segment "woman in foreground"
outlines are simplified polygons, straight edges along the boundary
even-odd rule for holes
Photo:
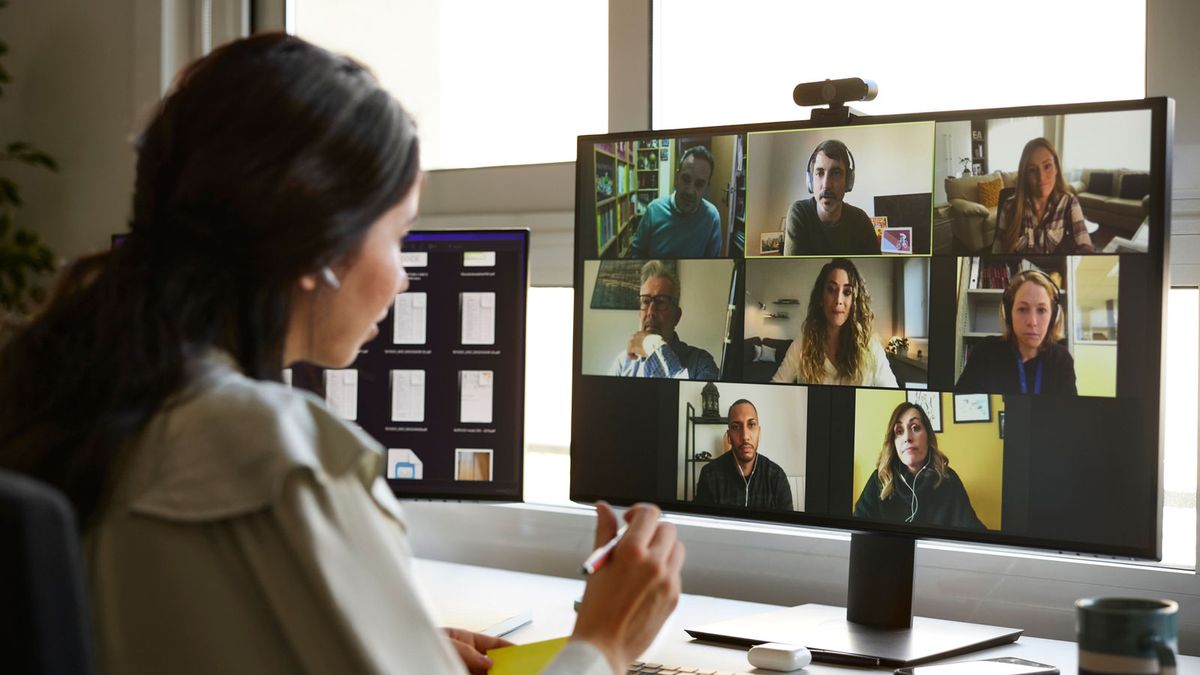
[[[339,420],[319,399],[280,384],[282,368],[303,361],[337,369],[350,363],[408,281],[400,261],[401,243],[417,215],[421,179],[417,134],[411,119],[362,66],[293,37],[273,33],[230,43],[187,67],[139,140],[133,215],[128,239],[114,251],[81,259],[67,269],[46,311],[0,351],[0,464],[54,484],[71,498],[83,525],[95,628],[104,672],[486,672],[486,649],[505,643],[464,631],[436,629],[413,584],[404,515],[383,481],[379,445],[358,428]],[[628,510],[629,530],[607,565],[590,578],[571,641],[548,671],[556,673],[620,672],[647,647],[678,599],[683,548],[652,505]],[[599,504],[596,543],[608,540],[618,529],[612,509]]]

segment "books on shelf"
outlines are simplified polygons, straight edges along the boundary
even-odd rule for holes
[[[1002,261],[996,261],[977,258],[971,258],[969,278],[969,288],[976,289],[997,289],[1002,290],[1007,288],[1010,278],[1010,272],[1008,264]]]

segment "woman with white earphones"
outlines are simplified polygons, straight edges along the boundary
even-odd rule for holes
[[[936,435],[924,410],[912,402],[903,402],[895,408],[888,423],[876,469],[869,478],[857,502],[853,513],[855,517],[936,526],[984,529],[976,514],[961,480],[955,471],[949,467],[949,460],[938,447]]]

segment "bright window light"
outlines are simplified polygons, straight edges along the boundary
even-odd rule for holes
[[[423,165],[426,170],[574,161],[577,135],[608,131],[608,3],[601,0],[513,0],[506,2],[471,0],[295,0],[291,24],[299,36],[364,62],[416,118],[421,132]]]
[[[524,489],[525,502],[563,504],[569,502],[569,486],[572,370],[573,288],[530,288],[528,297],[525,436],[526,442]]]
[[[1196,540],[1197,412],[1200,393],[1198,385],[1198,346],[1200,342],[1200,288],[1174,288],[1168,292],[1166,362],[1171,366],[1165,369],[1165,405],[1163,548],[1163,565],[1190,569],[1195,567]]]
[[[797,83],[857,76],[875,81],[881,89],[877,100],[852,105],[866,114],[881,114],[1139,98],[1145,97],[1145,0],[1105,3],[1082,0],[1008,0],[1002,4],[936,0],[909,2],[848,0],[838,3],[809,3],[792,0],[761,0],[736,4],[723,0],[654,0],[652,46],[652,124],[655,129],[806,119],[809,113],[793,104],[792,91]],[[713,25],[721,36],[736,36],[728,49],[722,50]]]

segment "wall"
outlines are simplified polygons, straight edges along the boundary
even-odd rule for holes
[[[970,121],[956,121],[936,124],[934,187],[934,204],[944,204],[948,202],[945,190],[945,178],[952,176],[957,177],[961,176],[962,166],[959,159],[971,157]]]
[[[1001,525],[1003,443],[998,434],[999,412],[1004,411],[1003,396],[990,396],[991,419],[989,423],[954,423],[953,394],[941,393],[942,432],[936,434],[939,447],[950,461],[950,465],[962,480],[978,517],[990,529],[999,529]],[[876,466],[887,421],[895,407],[905,400],[905,392],[861,391],[856,395],[855,414],[854,498],[856,502]]]
[[[12,50],[3,60],[13,79],[0,103],[0,143],[22,140],[35,144],[57,159],[62,170],[56,174],[12,166],[11,175],[21,187],[24,204],[16,221],[40,234],[56,254],[64,260],[108,247],[110,234],[125,230],[129,214],[134,161],[130,137],[139,124],[142,106],[135,102],[135,48],[138,39],[133,2],[82,3],[65,0],[24,1],[12,3],[0,12],[0,35]]]
[[[725,313],[711,308],[723,308],[728,304],[732,265],[732,260],[680,260],[678,270],[682,289],[680,306],[684,311],[675,331],[685,343],[707,350],[720,367],[725,334]],[[639,310],[591,309],[590,304],[600,261],[589,261],[584,266],[583,372],[590,374],[607,374],[614,359],[626,346],[631,334],[640,328]],[[705,308],[700,310],[689,312],[689,308]]]
[[[1170,248],[1171,280],[1174,285],[1200,285],[1200,67],[1200,40],[1196,40],[1195,27],[1200,25],[1200,4],[1189,0],[1152,0],[1153,11],[1147,11],[1147,94],[1151,96],[1170,96],[1176,101],[1173,151],[1172,234]]]
[[[855,187],[845,197],[845,201],[874,215],[874,196],[930,192],[929,169],[933,164],[933,123],[914,123],[860,128],[843,128],[797,132],[752,134],[748,138],[747,163],[747,242],[755,242],[754,252],[762,232],[779,230],[780,218],[786,216],[794,200],[810,198],[805,177],[808,161],[815,147],[824,140],[834,138],[844,142],[855,159]]]
[[[1116,368],[1118,347],[1116,343],[1087,343],[1078,341],[1074,343],[1073,355],[1074,359],[1078,393],[1082,396],[1106,396],[1111,397],[1116,395]]]
[[[1062,151],[1063,170],[1070,178],[1072,171],[1087,168],[1120,168],[1147,171],[1150,165],[1151,123],[1151,112],[1147,110],[1065,115]]]
[[[760,427],[759,451],[782,468],[791,483],[794,509],[803,511],[803,490],[806,466],[807,426],[804,413],[807,409],[807,387],[766,387],[733,383],[716,383],[719,389],[721,414],[726,415],[729,407],[735,400],[744,399],[752,401],[758,411]],[[685,475],[686,404],[690,401],[699,415],[702,410],[701,391],[706,384],[699,382],[680,382],[678,414],[678,477],[677,494],[681,500]],[[722,425],[696,425],[696,451],[708,450],[716,458],[724,451],[723,435],[726,427]]]

